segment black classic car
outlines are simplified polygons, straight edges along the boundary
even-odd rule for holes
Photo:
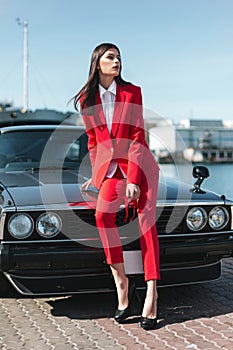
[[[90,177],[91,171],[87,147],[87,137],[83,127],[63,125],[20,125],[0,128],[0,204],[1,208],[0,225],[0,266],[1,276],[0,287],[3,288],[7,279],[17,291],[25,295],[58,294],[103,291],[114,290],[114,284],[109,267],[106,263],[98,232],[95,226],[95,205],[98,191],[92,187],[86,192],[80,192],[80,184]],[[203,190],[200,184],[209,175],[206,167],[196,166],[192,173],[197,179],[195,185],[185,184],[165,177],[160,180],[156,214],[161,256],[161,279],[158,285],[163,286],[202,282],[218,278],[221,274],[221,258],[232,255],[233,245],[232,202],[222,196]],[[145,288],[141,261],[137,227],[137,219],[134,208],[129,207],[129,214],[126,218],[124,205],[117,214],[117,222],[123,246],[126,268],[126,272],[134,277],[138,288]]]

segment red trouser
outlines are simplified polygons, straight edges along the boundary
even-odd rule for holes
[[[112,178],[105,178],[99,191],[96,210],[96,222],[105,252],[107,263],[110,264],[123,263],[122,245],[116,225],[116,214],[121,204],[125,202],[126,186],[126,179],[124,179],[119,167]],[[145,278],[145,281],[160,279],[159,256],[159,245],[156,224],[156,206],[158,179],[157,176],[157,184],[154,178],[150,181],[147,181],[146,177],[142,174],[142,180],[140,184],[140,198],[138,201],[138,221],[139,225],[140,241]]]

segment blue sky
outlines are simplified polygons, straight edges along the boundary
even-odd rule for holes
[[[1,44],[0,67],[0,101],[13,100],[15,106],[23,106],[23,28],[17,25],[16,18],[28,21],[29,29],[29,109],[52,108],[63,111],[72,110],[72,105],[66,106],[67,101],[81,88],[87,78],[91,53],[95,46],[102,42],[113,42],[120,47],[123,60],[123,77],[142,87],[144,106],[167,118],[177,121],[186,118],[208,118],[233,120],[233,0],[119,0],[115,1],[43,0],[38,1],[26,0],[0,0],[0,28]]]

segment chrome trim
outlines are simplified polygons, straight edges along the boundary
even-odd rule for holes
[[[89,209],[91,208],[88,206],[70,206],[67,204],[51,204],[51,205],[44,206],[46,205],[27,206],[17,207],[17,212],[42,211],[48,211],[63,210],[61,211],[68,210],[72,210],[73,208],[84,209],[82,210]],[[11,213],[9,212],[15,212],[15,210],[13,210],[10,208],[5,208],[5,212]]]
[[[29,241],[25,240],[17,241],[19,240],[13,241],[3,241],[0,243],[4,244],[8,244],[23,243],[31,244],[34,243],[60,243],[73,242],[71,241],[78,242],[83,242],[88,241],[86,242],[95,241],[100,241],[100,238],[96,238],[98,237],[94,238],[85,238],[73,239],[69,238],[65,239],[56,239],[58,240],[52,239],[50,240],[45,238],[44,240],[35,240]],[[121,240],[125,240],[129,239],[129,237],[121,237]]]
[[[24,287],[27,291],[28,292],[23,292],[15,283],[12,279],[12,278],[8,273],[4,272],[4,274],[9,281],[16,290],[22,295],[63,295],[82,294],[86,294],[87,292],[91,294],[111,292],[115,292],[115,289],[104,289],[90,290],[86,290],[74,292],[74,291],[70,292],[66,292],[46,293],[33,293],[28,289]],[[207,267],[219,264],[222,265],[222,261],[217,261],[217,262],[209,264],[196,266],[190,266],[178,268],[162,269],[161,268],[161,272],[164,271],[174,270],[174,271],[187,269],[191,269],[191,270],[204,267]],[[167,284],[163,286],[158,285],[158,288],[165,288],[170,286],[174,287],[175,286],[189,285],[198,284],[211,281],[212,280],[217,280],[221,278],[221,274],[220,277],[209,280],[203,281],[188,282],[172,284]],[[44,278],[57,278],[57,276],[47,276]],[[146,289],[145,288],[145,287],[137,287],[137,289],[142,290]],[[69,278],[67,277],[69,276],[66,275],[62,276],[58,276],[60,277]],[[109,275],[106,272],[105,274],[101,274],[101,276],[105,275]],[[33,277],[28,277],[28,279],[33,279]],[[91,275],[87,274],[87,276],[93,276]],[[93,274],[94,277],[97,274]],[[24,278],[27,279],[27,277]]]
[[[26,291],[27,292],[25,292],[18,287],[15,283],[12,278],[8,273],[4,272],[5,277],[8,279],[11,284],[16,290],[18,292],[22,295],[62,295],[81,294],[86,294],[87,292],[87,290],[80,291],[74,292],[75,291],[70,292],[66,292],[62,291],[59,293],[60,292],[47,293],[49,292],[43,293],[34,293],[24,286],[23,286]],[[116,290],[112,289],[99,289],[97,290],[88,290],[88,293],[94,293],[92,294],[103,292],[112,292]],[[58,278],[58,276],[57,276],[47,276],[43,278],[51,279],[54,278]],[[65,275],[63,276],[59,276],[59,277],[63,278],[67,278],[72,277],[72,275],[70,276]],[[29,279],[33,279],[33,277],[21,277],[19,278]],[[96,276],[96,274],[91,274],[93,275],[85,275],[88,276]],[[106,273],[105,274],[101,274],[101,276],[105,275],[109,275]],[[80,275],[80,277],[86,276],[84,275]],[[79,276],[75,275],[73,275],[77,277]]]
[[[2,212],[0,218],[0,240],[2,240],[4,236],[4,228],[5,224],[6,214],[5,212]]]
[[[233,234],[233,232],[228,230],[228,231],[221,232],[221,231],[208,232],[204,232],[196,233],[198,232],[192,233],[183,233],[179,235],[175,234],[158,235],[159,239],[160,237],[163,238],[175,237],[177,238],[190,237],[195,238],[197,236],[205,236],[209,235],[213,236],[214,235]]]
[[[156,207],[162,207],[167,206],[165,207],[174,206],[207,206],[211,205],[215,206],[219,205],[224,206],[224,202],[222,201],[217,201],[213,202],[207,201],[192,201],[176,202],[175,200],[170,202],[161,202],[161,204],[159,200],[158,199]]]
[[[69,206],[68,203],[64,204],[53,204],[45,205],[27,206],[19,206],[17,207],[17,211],[38,211],[45,210],[43,211],[50,210],[72,210],[76,208],[81,210],[90,209],[90,205],[93,203],[94,204],[97,202],[86,202],[91,204],[87,205],[78,206]],[[157,208],[163,207],[180,206],[212,206],[216,206],[220,205],[224,207],[225,207],[223,201],[219,202],[194,202],[196,201],[188,202],[163,202],[163,203],[158,201],[156,207]],[[13,208],[4,208],[5,213],[6,212],[14,212],[16,211],[11,209]],[[126,206],[122,205],[121,204],[120,208],[124,208]]]
[[[231,228],[233,231],[233,206],[231,206]]]
[[[38,130],[54,130],[54,131],[58,129],[65,130],[75,130],[84,132],[85,131],[85,127],[83,126],[72,125],[64,124],[51,124],[53,123],[46,125],[40,124],[42,125],[20,125],[10,126],[0,127],[1,133],[11,132],[22,131]]]
[[[3,273],[8,280],[15,289],[16,291],[22,295],[33,295],[33,293],[28,289],[24,287],[26,289],[27,289],[28,292],[26,293],[27,292],[22,292],[21,288],[20,290],[19,288],[12,279],[10,275],[8,273],[4,272]]]
[[[23,240],[20,241],[16,239],[15,241],[2,241],[1,244],[9,244],[22,243],[26,244],[43,243],[63,243],[75,241],[74,242],[96,241],[100,241],[100,239],[98,238],[85,238],[73,239],[69,238],[65,239],[58,239],[56,240],[52,239],[50,240],[45,238],[44,240],[34,240],[28,241],[27,239]],[[209,232],[195,233],[189,232],[191,233],[171,234],[167,234],[163,235],[159,234],[158,237],[161,238],[180,238],[180,239],[189,237],[194,238],[198,236],[205,236],[209,235],[213,236],[217,236],[225,234],[229,234],[233,235],[233,232],[228,230],[223,232],[219,231]],[[121,237],[121,240],[129,240],[130,237]]]
[[[50,240],[45,238],[44,240],[33,240],[29,241],[25,240],[17,241],[19,240],[13,241],[3,241],[0,243],[5,244],[9,244],[22,243],[26,244],[43,243],[63,243],[70,242],[75,241],[73,242],[91,241],[96,241],[100,240],[98,238],[86,239],[87,238],[79,239],[69,239],[71,238],[64,239],[60,239],[56,240],[52,239]]]

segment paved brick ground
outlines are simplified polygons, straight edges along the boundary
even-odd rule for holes
[[[0,349],[5,350],[15,349],[38,350],[56,349],[54,350],[89,349],[113,350],[118,349],[152,349],[163,350],[167,349],[180,350],[184,349],[211,350],[220,349],[233,350],[233,258],[223,260],[223,274],[220,280],[198,285],[161,289],[159,291],[158,329],[146,333],[138,325],[141,305],[137,305],[135,312],[136,316],[123,325],[116,324],[112,317],[116,302],[114,294],[73,296],[54,298],[24,298],[12,296],[8,298],[0,299]]]

